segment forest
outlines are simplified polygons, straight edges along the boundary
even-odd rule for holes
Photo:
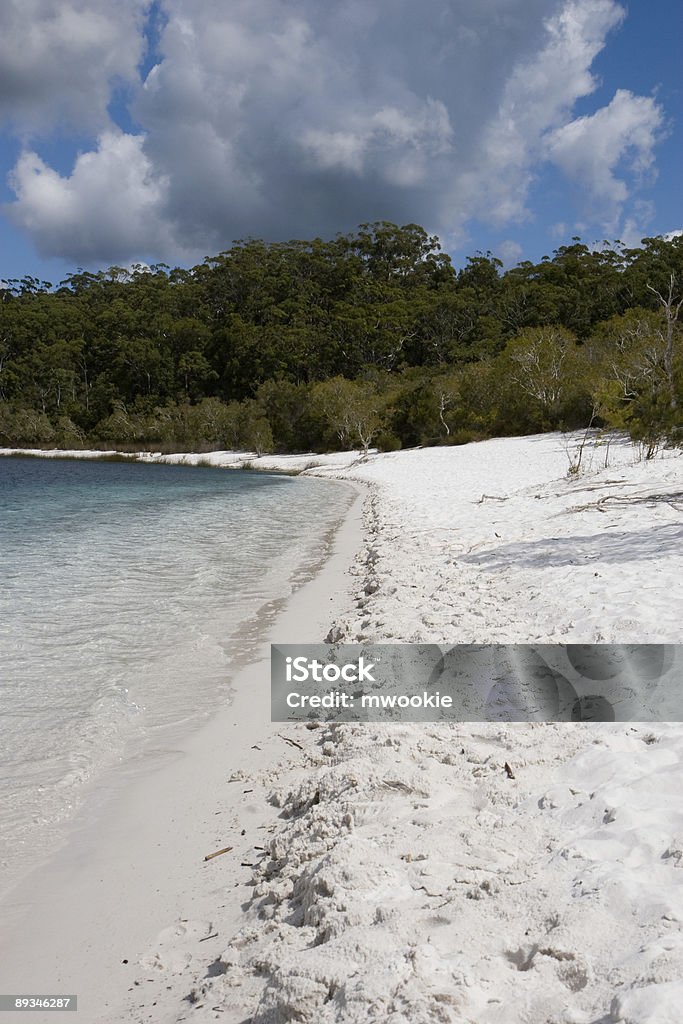
[[[592,426],[625,431],[651,455],[662,446],[683,445],[683,236],[645,238],[637,249],[613,241],[591,249],[576,238],[536,264],[526,261],[508,270],[491,252],[475,254],[460,269],[422,227],[380,221],[332,239],[270,243],[250,238],[190,269],[140,265],[91,273],[79,269],[57,285],[31,277],[0,282],[0,446],[208,451],[219,449],[286,452],[375,447],[386,450]]]

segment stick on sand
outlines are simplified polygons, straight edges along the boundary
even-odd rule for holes
[[[234,848],[230,846],[209,854],[204,857],[205,862],[210,860],[221,855],[231,851]]]
[[[304,748],[301,744],[294,740],[288,737],[281,734],[277,735],[287,743],[301,750],[304,750]]]

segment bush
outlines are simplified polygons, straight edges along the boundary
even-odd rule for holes
[[[388,430],[383,430],[378,435],[375,442],[376,447],[383,452],[388,452],[400,450],[402,446],[400,440],[395,434]]]
[[[56,440],[56,434],[51,422],[46,414],[33,409],[15,409],[3,402],[0,406],[0,444],[9,447],[45,447],[53,445]]]
[[[56,428],[56,443],[59,448],[72,449],[81,449],[85,447],[85,433],[68,417],[58,417]]]

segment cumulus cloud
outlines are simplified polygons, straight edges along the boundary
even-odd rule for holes
[[[130,258],[142,252],[170,259],[203,256],[248,235],[273,239],[328,234],[374,219],[420,222],[451,245],[462,239],[472,218],[504,227],[528,218],[531,191],[540,166],[549,159],[594,196],[596,210],[608,205],[612,218],[626,197],[628,176],[648,170],[661,112],[655,102],[621,91],[591,118],[573,118],[574,104],[597,88],[590,66],[625,13],[615,0],[431,0],[428,14],[411,0],[295,0],[202,0],[160,0],[165,22],[158,43],[159,61],[136,90],[131,109],[141,133],[127,136],[104,125],[97,148],[78,157],[71,176],[59,176],[38,158],[39,145],[28,146],[14,171],[13,219],[29,231],[43,252],[77,259],[123,257],[127,238]],[[145,0],[128,0],[120,5],[80,4],[107,21],[109,63],[89,72],[93,97],[83,117],[100,114],[114,73],[129,80],[144,43],[140,20]],[[57,50],[33,100],[25,100],[32,120],[51,107],[49,83],[65,75],[68,55]],[[601,170],[589,159],[590,139],[599,135],[607,165]],[[63,104],[78,108],[67,83],[57,88]],[[119,33],[128,34],[131,49],[126,59],[118,47]],[[83,30],[79,56],[97,35]],[[58,6],[75,11],[76,0]]]
[[[7,122],[20,134],[49,129],[64,122],[82,133],[106,126],[112,83],[135,82],[138,77],[137,67],[145,50],[143,27],[150,0],[61,0],[4,0],[0,6],[0,125]]]
[[[64,178],[48,166],[33,151],[24,151],[12,173],[11,182],[18,198],[10,214],[14,221],[32,234],[42,255],[66,252],[86,261],[100,259],[104,237],[109,258],[115,261],[123,261],[133,252],[140,254],[155,253],[172,244],[164,225],[163,204],[167,181],[156,174],[143,151],[143,138],[108,130],[100,136],[97,150],[80,155],[70,176]]]
[[[135,108],[138,121],[151,129],[147,146],[157,167],[172,168],[170,205],[180,237],[190,244],[220,245],[245,234],[287,237],[347,229],[366,219],[416,220],[441,233],[468,220],[469,196],[454,200],[451,182],[469,169],[483,127],[495,113],[502,89],[521,55],[531,57],[544,37],[543,13],[548,10],[547,0],[488,0],[474,5],[465,0],[434,0],[429,18],[410,0],[342,0],[332,6],[307,0],[296,5],[279,0],[225,3],[207,0],[188,17],[187,0],[167,0],[169,19],[160,45],[165,56],[146,83]]]
[[[653,150],[663,124],[663,113],[658,104],[650,97],[636,96],[626,90],[618,90],[611,102],[590,116],[578,118],[558,128],[548,140],[548,157],[575,183],[582,186],[595,216],[599,218],[606,230],[614,231],[629,190],[626,180],[615,173],[620,166],[640,176],[652,171],[654,162]]]
[[[305,130],[301,137],[302,145],[309,150],[318,167],[325,170],[335,168],[353,172],[361,178],[368,170],[371,164],[380,165],[383,176],[389,183],[406,186],[419,184],[429,176],[431,159],[452,151],[453,131],[447,110],[443,102],[428,98],[414,110],[403,110],[395,106],[388,106],[360,115],[350,111],[345,125],[333,130]]]
[[[527,213],[527,196],[534,177],[534,169],[542,155],[547,133],[561,125],[578,99],[591,93],[597,86],[589,68],[605,43],[606,35],[623,19],[623,9],[611,0],[570,0],[545,22],[545,37],[537,52],[519,60],[503,87],[501,99],[495,114],[485,125],[474,153],[474,169],[460,175],[455,184],[456,205],[463,209],[461,216],[473,207],[480,217],[502,224],[523,220]]]

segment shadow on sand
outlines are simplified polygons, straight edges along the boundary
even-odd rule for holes
[[[536,567],[580,565],[642,561],[680,552],[683,539],[683,525],[668,524],[636,531],[609,533],[602,531],[598,533],[561,538],[545,538],[531,542],[521,542],[500,546],[488,551],[482,551],[459,557],[460,561],[498,570],[513,567]]]

